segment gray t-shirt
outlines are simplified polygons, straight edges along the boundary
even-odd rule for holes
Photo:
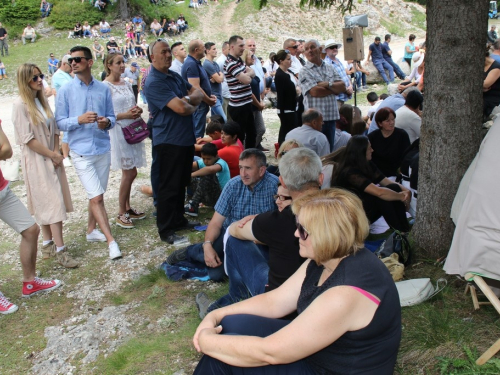
[[[207,73],[209,79],[215,74],[220,72],[220,68],[217,62],[215,61],[210,61],[206,58],[203,63],[203,67]],[[214,82],[210,81],[211,90],[213,95],[214,95],[220,100],[222,100],[222,95],[221,84],[219,83]]]
[[[134,86],[135,86],[138,84],[138,80],[140,73],[139,69],[137,67],[135,72],[132,72],[130,68],[126,68],[124,72],[121,76],[123,78],[128,78],[130,83]]]

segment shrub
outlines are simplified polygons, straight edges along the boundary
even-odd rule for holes
[[[10,0],[0,0],[0,20],[7,30],[10,37],[16,37],[22,34],[23,29],[25,28],[27,23],[35,24],[40,17],[40,0],[17,0],[15,3]]]
[[[88,21],[91,26],[97,24],[104,18],[106,18],[106,13],[90,5],[90,4],[87,0],[83,3],[79,0],[52,0],[53,4],[53,8],[50,17],[47,18],[48,22],[56,29],[73,29],[75,24],[78,22]],[[110,6],[109,4],[106,8]]]

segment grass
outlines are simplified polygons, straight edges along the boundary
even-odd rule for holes
[[[416,8],[415,7],[411,7],[412,20],[412,24],[413,24],[420,28],[424,30],[426,30],[426,14],[421,12]]]
[[[387,29],[390,34],[401,36],[405,36],[406,34],[406,30],[402,24],[398,21],[394,20],[392,21],[385,19],[381,18],[380,20],[380,24]]]

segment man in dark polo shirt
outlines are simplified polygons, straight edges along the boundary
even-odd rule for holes
[[[156,153],[159,172],[157,199],[157,223],[159,235],[162,240],[171,244],[186,239],[174,233],[177,230],[187,229],[199,224],[188,222],[184,215],[184,200],[185,188],[190,181],[195,139],[192,116],[203,99],[203,93],[181,78],[178,74],[169,71],[172,61],[172,54],[169,44],[162,39],[150,44],[149,51],[152,63],[151,70],[145,82],[145,93],[152,118],[152,130],[153,146]]]
[[[194,87],[200,90],[203,94],[202,102],[194,113],[193,118],[196,138],[204,137],[206,124],[206,116],[211,106],[216,105],[217,99],[212,93],[209,78],[201,63],[201,59],[205,56],[205,48],[203,42],[198,39],[190,41],[188,48],[188,55],[182,67],[182,78],[187,81]]]
[[[203,291],[197,295],[196,302],[199,309],[201,318],[210,311],[277,288],[287,280],[298,269],[305,259],[299,255],[299,240],[294,234],[296,230],[296,219],[289,205],[283,211],[275,210],[247,217],[230,225],[228,229],[230,236],[225,245],[225,266],[229,279],[229,293],[212,303]],[[313,151],[306,148],[295,148],[285,154],[280,160],[279,166],[281,175],[279,179],[283,187],[289,190],[290,197],[284,197],[276,196],[276,200],[285,198],[295,200],[308,192],[318,190],[323,181],[322,167],[320,157]]]
[[[250,83],[255,76],[255,72],[249,67],[246,67],[241,57],[245,48],[245,42],[242,37],[235,35],[229,39],[229,53],[223,69],[231,95],[230,101],[228,107],[228,112],[231,118],[239,124],[241,129],[240,140],[245,143],[245,148],[254,148],[256,144],[256,132],[252,108],[252,93]]]
[[[4,56],[4,49],[5,51],[5,55],[8,56],[8,52],[7,35],[8,35],[6,29],[3,27],[1,21],[0,23],[0,48],[1,56]]]

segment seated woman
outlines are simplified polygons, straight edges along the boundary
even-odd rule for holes
[[[342,159],[334,169],[332,177],[331,187],[340,187],[352,191],[362,200],[364,210],[371,224],[383,216],[389,226],[402,232],[408,232],[410,228],[406,216],[406,211],[411,199],[411,192],[406,188],[386,178],[371,160],[373,150],[368,139],[364,136],[353,136],[348,143],[344,152]]]
[[[84,25],[82,26],[83,36],[85,38],[91,38],[92,36],[91,30],[91,26],[89,25],[88,21],[84,21]]]
[[[83,36],[83,30],[82,26],[80,22],[77,22],[74,27],[74,34],[73,34],[75,38],[82,38]]]
[[[385,107],[378,110],[375,116],[375,122],[379,129],[368,134],[368,138],[373,149],[373,155],[372,162],[381,170],[382,174],[392,180],[399,175],[399,170],[405,150],[410,146],[410,142],[408,134],[405,130],[395,127],[395,122],[396,114],[390,107]]]
[[[410,76],[406,77],[405,80],[398,85],[398,90],[401,94],[406,88],[413,86],[417,86],[422,93],[423,91],[423,78],[425,67],[425,63],[424,59],[425,57],[424,50],[420,52],[416,52],[412,57],[413,61],[413,68]]]
[[[360,201],[355,195],[340,189],[330,189],[306,195],[293,202],[292,209],[297,218],[297,230],[294,235],[299,238],[300,255],[309,259],[283,284],[277,289],[211,312],[203,320],[196,331],[193,341],[196,349],[205,354],[193,374],[281,374],[352,374],[369,373],[381,375],[393,374],[401,336],[401,312],[397,290],[388,270],[376,257],[363,247],[363,242],[368,233],[368,223]],[[278,319],[297,310],[298,316],[292,321]]]
[[[494,59],[489,56],[488,52],[485,61],[484,71],[483,94],[483,121],[487,121],[492,112],[494,108],[500,104],[500,63],[496,62]]]

